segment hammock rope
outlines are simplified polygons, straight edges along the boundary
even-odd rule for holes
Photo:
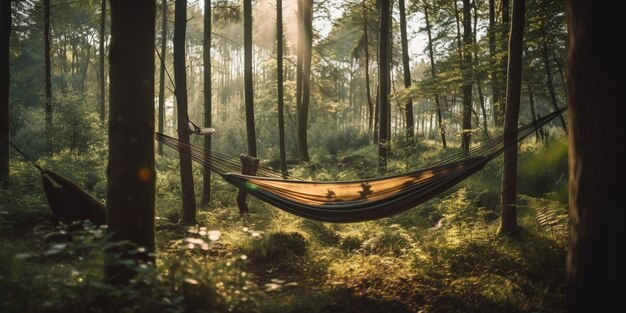
[[[259,167],[258,176],[237,174],[241,169],[241,164],[234,158],[193,145],[181,142],[174,138],[158,133],[155,138],[170,147],[177,149],[180,153],[188,155],[195,161],[208,167],[230,183],[246,191],[261,200],[293,214],[315,220],[340,223],[347,222],[355,222],[378,219],[405,211],[432,198],[480,170],[485,164],[502,153],[505,146],[518,143],[564,112],[563,108],[519,128],[516,136],[505,138],[501,134],[471,148],[466,152],[458,153],[443,159],[431,166],[417,171],[386,177],[353,181],[329,182],[297,181],[290,179],[283,179],[279,171],[269,168]]]

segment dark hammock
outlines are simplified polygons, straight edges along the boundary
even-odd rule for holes
[[[105,223],[105,206],[99,201],[75,183],[61,175],[49,170],[44,169],[34,162],[24,153],[4,136],[0,133],[0,139],[4,140],[8,143],[20,154],[39,171],[42,177],[43,188],[54,218],[56,220],[68,224],[75,221],[89,220],[96,225],[101,225]]]
[[[388,177],[355,181],[335,182],[322,182],[287,180],[280,178],[282,174],[269,168],[259,168],[259,174],[266,177],[237,174],[241,166],[236,159],[190,144],[183,143],[172,137],[157,133],[156,139],[169,147],[176,148],[179,152],[187,155],[197,162],[208,167],[232,184],[246,191],[259,199],[298,216],[326,222],[357,222],[377,219],[400,213],[426,201],[446,190],[478,171],[489,161],[502,153],[505,144],[516,144],[563,112],[563,108],[519,129],[516,137],[506,139],[502,136],[495,137],[469,150],[444,159],[430,167],[407,173]]]

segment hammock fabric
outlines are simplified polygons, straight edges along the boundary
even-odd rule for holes
[[[174,138],[158,133],[155,138],[169,147],[178,149],[180,153],[187,154],[194,160],[210,168],[232,184],[246,191],[259,199],[295,215],[320,221],[340,223],[355,222],[379,219],[405,211],[432,198],[480,170],[489,161],[502,153],[505,144],[516,144],[563,112],[561,109],[519,129],[516,137],[505,140],[502,136],[495,137],[465,152],[446,158],[433,166],[404,174],[387,177],[357,181],[331,182],[298,181],[279,178],[281,174],[268,168],[259,168],[259,174],[271,177],[262,177],[237,174],[241,166],[236,160],[212,151],[194,145],[183,143]]]
[[[44,191],[55,220],[68,224],[75,221],[89,220],[96,225],[101,225],[105,223],[105,206],[90,194],[75,183],[61,175],[49,170],[45,170],[31,159],[23,152],[3,135],[0,133],[0,138],[6,141],[10,145],[41,173]]]

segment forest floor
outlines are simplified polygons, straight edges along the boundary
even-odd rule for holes
[[[168,184],[175,172],[167,174],[177,164],[164,164],[161,159],[158,197],[156,226],[157,246],[157,269],[138,264],[128,264],[139,272],[138,278],[128,287],[111,286],[102,282],[103,251],[108,247],[102,239],[102,229],[91,227],[58,227],[50,233],[69,235],[70,241],[55,241],[42,235],[47,208],[36,176],[23,168],[13,169],[20,174],[10,190],[0,191],[0,312],[208,312],[220,311],[243,312],[561,312],[565,310],[564,287],[567,232],[567,207],[554,192],[534,195],[520,194],[518,201],[520,231],[511,236],[498,235],[498,163],[493,161],[484,171],[446,193],[407,212],[376,221],[350,224],[333,224],[317,222],[290,215],[254,199],[250,199],[251,214],[241,217],[233,203],[235,191],[218,184],[211,209],[198,211],[198,226],[189,228],[178,225],[177,197]],[[534,173],[519,187],[528,194],[538,193],[533,187],[543,190],[546,180],[557,190],[560,178],[543,170],[532,171],[537,159],[550,169],[553,150],[530,150],[522,160],[522,174]]]

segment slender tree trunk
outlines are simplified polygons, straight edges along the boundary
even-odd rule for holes
[[[363,0],[362,4],[363,24],[364,37],[365,67],[365,72],[366,92],[368,108],[368,129],[370,134],[374,132],[373,120],[374,114],[374,105],[372,101],[370,83],[370,79],[369,64],[370,60],[369,51],[369,41],[368,28],[367,9],[365,0]]]
[[[544,63],[546,73],[547,85],[551,100],[551,103],[555,111],[558,110],[558,105],[553,80],[550,64],[548,46],[545,39],[542,46],[542,55]],[[559,117],[563,130],[567,133],[567,128],[565,120],[562,114]]]
[[[44,0],[44,52],[45,74],[45,135],[46,143],[45,150],[47,155],[51,156],[53,152],[52,143],[52,98],[51,75],[50,32],[50,0]]]
[[[283,74],[283,49],[284,45],[283,40],[283,33],[282,0],[277,0],[276,4],[277,8],[276,23],[277,31],[276,29],[277,39],[277,80],[278,112],[279,142],[279,150],[280,168],[282,175],[286,178],[288,173],[287,170],[286,157],[285,134],[284,109],[284,97]]]
[[[526,83],[528,91],[530,107],[531,111],[531,115],[533,123],[534,124],[535,124],[537,120],[535,108],[534,95],[533,91],[532,86],[527,80]],[[539,142],[541,139],[540,132],[539,134],[539,129],[535,129],[536,137],[536,142]]]
[[[165,115],[165,79],[167,44],[167,21],[168,11],[167,0],[162,0],[161,33],[160,62],[159,73],[158,117],[158,129],[159,133],[164,133]],[[163,144],[160,142],[158,142],[157,151],[159,155],[163,155]]]
[[[428,38],[428,47],[431,69],[431,75],[434,80],[436,77],[436,73],[433,48],[433,43],[431,31],[431,26],[429,18],[429,8],[428,4],[424,4],[424,11],[426,27]],[[435,101],[437,113],[437,117],[438,127],[442,141],[443,148],[447,148],[445,128],[442,122],[442,113],[441,106],[438,93],[435,93]]]
[[[105,123],[106,113],[106,88],[105,65],[105,60],[106,20],[106,0],[101,0],[100,24],[99,43],[99,69],[98,73],[99,81],[99,111],[100,121],[103,125]]]
[[[623,22],[623,11],[611,6],[601,5],[594,1],[570,1],[566,1],[569,35],[569,46],[567,74],[569,137],[569,183],[570,237],[567,261],[567,306],[569,312],[610,312],[623,306],[623,285],[626,280],[626,228],[622,225],[626,217],[626,206],[624,200],[626,185],[621,180],[626,174],[622,145],[626,140],[626,134],[623,130],[623,119],[626,114],[626,81],[624,74],[626,63],[621,49],[607,49],[606,43],[615,39],[615,31],[621,29]]]
[[[411,76],[409,58],[408,50],[407,33],[407,29],[405,11],[405,5],[404,0],[399,0],[400,23],[401,37],[403,70],[404,78],[404,85],[405,89],[409,89],[411,86]],[[414,138],[414,128],[413,103],[411,97],[407,97],[405,105],[406,125],[406,131],[407,139],[412,145]]]
[[[502,29],[501,48],[502,56],[500,64],[502,72],[502,77],[507,79],[508,75],[507,73],[508,63],[508,47],[510,22],[509,5],[509,0],[501,0],[502,10]],[[507,97],[506,95],[507,81],[504,80],[500,82],[500,108],[502,115],[506,114]]]
[[[253,82],[252,44],[252,1],[244,0],[244,78],[246,123],[247,137],[248,155],[255,157],[257,156],[255,122],[253,97],[254,99]]]
[[[390,141],[389,125],[390,123],[389,99],[390,89],[390,63],[389,46],[391,42],[390,37],[390,16],[391,10],[389,1],[379,1],[379,12],[380,16],[379,35],[379,47],[378,51],[379,55],[378,77],[379,85],[378,99],[379,103],[379,140],[378,144],[379,166],[379,171],[383,173],[387,171],[387,160]]]
[[[524,29],[525,7],[525,0],[513,0],[513,9],[510,40],[508,53],[509,57],[509,62],[507,82],[507,105],[505,113],[504,130],[504,154],[502,179],[501,210],[501,220],[499,232],[505,234],[509,234],[517,230],[516,198],[517,194],[517,132],[521,91],[522,55]]]
[[[503,108],[501,105],[499,89],[499,77],[497,68],[496,51],[496,38],[495,15],[495,0],[489,0],[489,18],[488,33],[489,47],[491,84],[491,92],[492,94],[491,99],[494,123],[496,127],[502,127],[503,121]]]
[[[298,110],[298,126],[297,130],[298,144],[297,142],[299,159],[302,162],[306,162],[310,161],[308,150],[307,130],[308,128],[308,117],[310,102],[310,92],[311,86],[310,82],[311,70],[312,36],[312,10],[313,0],[300,0],[302,3],[302,11],[301,15],[302,21],[302,36],[298,36],[302,40],[301,44],[302,52],[302,72],[301,79],[302,93],[301,104]]]
[[[204,11],[203,56],[203,77],[204,99],[204,123],[206,127],[212,127],[212,83],[211,54],[211,33],[212,29],[211,22],[211,0],[204,0]],[[211,172],[209,166],[204,165],[203,168],[202,206],[203,207],[209,207],[211,198]],[[207,134],[204,138],[204,148],[209,151],[212,149],[211,144],[211,136]]]
[[[462,49],[463,53],[463,58],[462,67],[464,79],[464,84],[462,88],[463,96],[462,126],[463,130],[462,139],[462,149],[467,153],[469,150],[471,138],[471,131],[472,125],[471,121],[472,103],[472,85],[471,81],[472,71],[472,54],[470,48],[472,44],[473,40],[471,22],[471,13],[470,0],[463,0],[463,45]]]
[[[105,273],[108,280],[117,283],[127,283],[135,273],[130,267],[123,265],[115,257],[115,253],[124,253],[126,257],[154,263],[155,240],[154,231],[155,180],[156,176],[154,157],[154,56],[155,2],[146,0],[139,1],[111,0],[111,40],[109,61],[110,67],[109,152],[107,172],[107,230],[110,242],[128,241],[132,244],[145,248],[145,252],[133,253],[125,253],[117,248],[107,249],[109,256],[106,260]]]
[[[187,0],[175,0],[175,11],[174,34],[174,53],[173,57],[174,65],[176,104],[178,108],[178,115],[177,124],[179,140],[185,144],[190,142],[187,89],[185,46],[186,27],[187,17]],[[192,225],[196,223],[196,208],[191,158],[189,154],[182,151],[180,153],[180,168],[182,199],[182,223],[185,225]]]
[[[4,64],[0,69],[0,136],[9,139],[10,137],[9,99],[10,85],[10,45],[11,25],[12,21],[11,16],[11,1],[1,1],[0,6],[0,64]],[[0,139],[0,187],[7,188],[9,183],[9,143]]]

